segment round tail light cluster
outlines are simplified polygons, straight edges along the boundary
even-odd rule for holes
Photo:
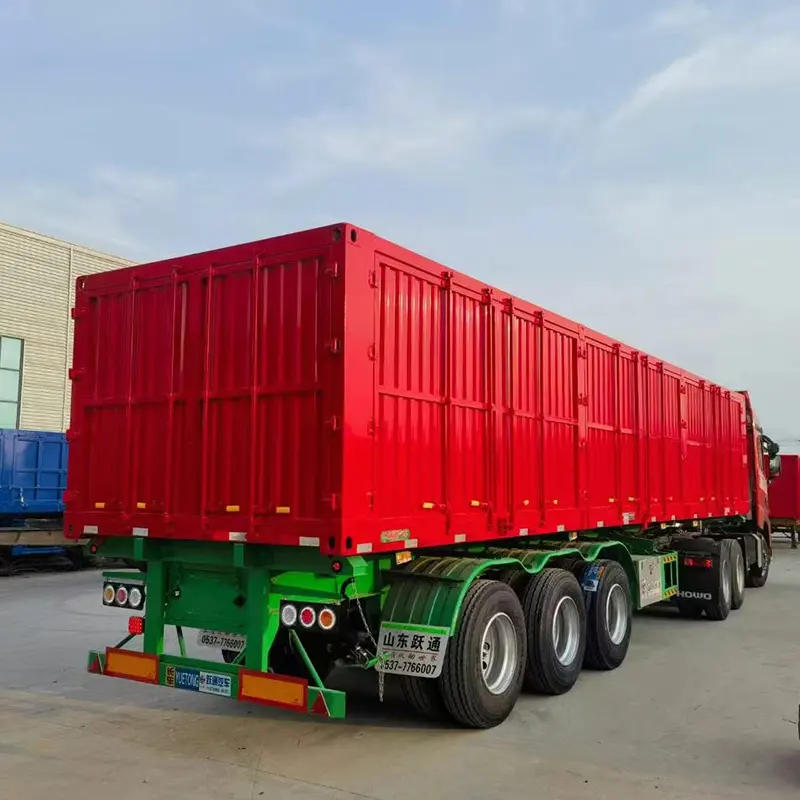
[[[337,616],[334,610],[328,607],[317,608],[311,605],[296,606],[290,603],[285,603],[281,609],[281,623],[287,628],[299,627],[306,630],[317,628],[326,632],[330,631],[336,626]]]
[[[142,609],[145,599],[145,591],[143,585],[135,584],[121,584],[110,582],[106,582],[103,587],[103,603],[107,606],[134,609]]]

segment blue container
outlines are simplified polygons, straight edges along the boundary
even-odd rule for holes
[[[0,515],[18,517],[62,514],[64,509],[62,497],[66,484],[68,446],[63,433],[0,429]]]

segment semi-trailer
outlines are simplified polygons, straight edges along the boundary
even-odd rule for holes
[[[781,473],[770,485],[769,490],[770,521],[772,531],[781,533],[789,537],[792,549],[798,549],[798,531],[800,531],[800,455],[783,455]]]
[[[0,429],[0,570],[7,572],[13,571],[21,558],[60,556],[68,558],[73,565],[80,566],[86,561],[81,541],[67,540],[64,535],[63,506],[62,497],[66,484],[67,458],[68,449],[64,434],[60,432]]]
[[[626,660],[636,610],[671,602],[682,616],[722,621],[745,602],[745,587],[766,584],[772,556],[767,483],[779,470],[778,447],[764,435],[747,392],[729,390],[351,225],[343,223],[81,278],[77,281],[65,533],[90,538],[92,551],[137,566],[103,574],[103,604],[129,612],[127,631],[119,643],[89,652],[89,672],[333,717],[344,717],[347,697],[328,680],[335,666],[377,670],[381,694],[386,676],[396,676],[407,702],[420,714],[475,728],[495,727],[509,715],[523,690],[555,695],[569,691],[585,668],[612,671]],[[187,632],[214,651],[202,658],[187,653]],[[177,629],[177,653],[165,649],[165,627]]]

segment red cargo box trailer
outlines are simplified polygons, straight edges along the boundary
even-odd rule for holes
[[[773,532],[781,532],[786,534],[790,537],[793,549],[798,547],[798,530],[800,526],[800,455],[782,455],[781,460],[781,474],[769,485],[769,500],[770,518]]]
[[[750,507],[745,397],[440,265],[360,229],[343,224],[80,279],[77,289],[70,480],[67,502],[71,523],[107,534],[313,546],[331,554],[363,554],[412,545],[420,547],[620,525],[748,515]]]
[[[345,694],[324,683],[334,665],[377,669],[381,697],[384,674],[397,674],[406,700],[422,714],[481,729],[498,724],[510,713],[522,689],[557,695],[571,689],[584,666],[612,671],[628,653],[633,611],[666,600],[686,617],[722,620],[743,605],[745,586],[765,586],[771,559],[767,478],[777,470],[777,447],[764,436],[746,393],[728,390],[350,225],[342,224],[82,278],[77,282],[70,452],[65,520],[67,537],[88,536],[99,555],[127,559],[141,571],[104,573],[103,603],[133,612],[126,635],[117,646],[89,652],[90,672],[337,717],[345,715]],[[198,645],[221,649],[225,661],[188,657],[183,631],[198,628]],[[175,626],[180,653],[165,650],[165,626]],[[141,635],[141,651],[126,645]]]

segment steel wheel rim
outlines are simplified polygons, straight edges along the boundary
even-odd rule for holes
[[[740,596],[744,592],[745,580],[745,575],[744,560],[740,553],[736,559],[735,582],[737,592]]]
[[[501,612],[494,615],[487,624],[481,642],[481,669],[483,681],[489,692],[494,695],[499,695],[505,692],[513,682],[516,673],[518,657],[518,646],[515,625],[507,614]]]
[[[569,595],[560,599],[556,607],[552,628],[552,635],[556,658],[564,666],[569,666],[574,662],[578,652],[580,643],[580,615],[575,601]]]
[[[726,570],[724,561],[721,565],[722,577],[722,589],[724,602],[727,604],[731,602],[731,571],[729,563]]]
[[[628,630],[628,606],[623,588],[620,584],[614,584],[607,595],[606,604],[606,629],[610,640],[615,646],[623,642]]]

